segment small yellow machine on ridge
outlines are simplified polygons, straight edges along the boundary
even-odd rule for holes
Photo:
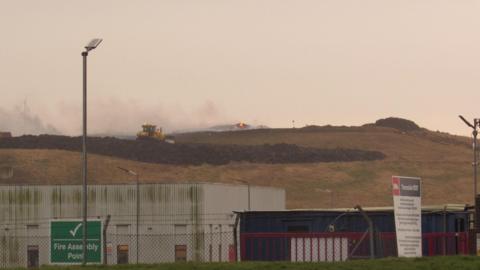
[[[162,141],[165,141],[165,136],[161,128],[157,128],[156,125],[146,123],[142,125],[142,131],[141,131],[137,133],[137,139],[154,139]]]

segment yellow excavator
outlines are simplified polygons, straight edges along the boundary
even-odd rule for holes
[[[141,131],[137,133],[137,139],[154,139],[162,141],[165,141],[165,136],[163,133],[161,128],[157,128],[156,125],[146,123],[142,125],[142,131]]]

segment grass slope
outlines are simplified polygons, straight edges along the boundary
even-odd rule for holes
[[[334,148],[338,147],[380,151],[386,154],[387,158],[380,161],[292,164],[259,164],[239,162],[218,166],[211,165],[185,166],[150,164],[96,155],[89,155],[89,182],[94,183],[113,183],[130,182],[135,180],[116,168],[120,166],[139,172],[141,181],[152,182],[194,181],[240,183],[244,181],[257,185],[281,187],[287,189],[287,208],[351,207],[357,204],[365,206],[375,206],[392,205],[390,179],[392,175],[418,176],[423,178],[423,204],[458,203],[472,202],[471,157],[471,149],[467,138],[422,130],[408,133],[389,128],[368,126],[366,127],[333,127],[297,129],[273,129],[215,133],[209,132],[176,135],[177,141],[184,142],[222,144],[241,144],[250,145],[270,143],[283,143],[296,144],[307,147]],[[14,177],[0,182],[7,183],[28,183],[43,184],[66,183],[81,183],[81,153],[55,150],[0,149],[0,167],[4,165],[14,167]]]

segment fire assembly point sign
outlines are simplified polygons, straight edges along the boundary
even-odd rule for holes
[[[50,226],[51,224],[50,260],[52,264],[75,264],[83,262],[83,222],[80,220],[52,220]],[[87,221],[87,238],[86,255],[88,263],[101,263],[102,257],[102,222],[99,220]]]

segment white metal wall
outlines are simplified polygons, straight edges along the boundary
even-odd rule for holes
[[[241,185],[219,184],[210,184],[204,186],[205,202],[205,214],[218,213],[230,213],[233,211],[241,211],[248,210],[249,203],[248,200],[250,198],[250,210],[254,211],[271,210],[269,211],[285,210],[286,204],[285,189],[266,187]]]
[[[248,189],[250,189],[250,200],[251,210],[285,210],[285,192],[281,189],[223,184],[208,184],[188,183],[184,184],[140,184],[139,238],[140,258],[142,262],[149,263],[168,261],[174,261],[174,244],[187,244],[187,260],[217,261],[228,260],[227,246],[233,245],[233,237],[224,237],[232,234],[234,219],[232,211],[248,210]],[[51,219],[73,219],[82,217],[82,188],[78,185],[48,185],[43,186],[0,186],[0,266],[26,266],[26,250],[28,245],[38,245],[40,250],[40,264],[49,264],[49,228]],[[88,214],[90,218],[99,218],[105,221],[106,215],[111,215],[110,225],[107,232],[107,241],[114,249],[107,257],[110,264],[117,262],[116,247],[121,244],[129,245],[129,262],[136,262],[136,204],[136,184],[126,185],[89,185],[88,190]],[[181,234],[175,231],[175,225],[186,226],[186,234]],[[118,233],[117,226],[128,225],[128,232]],[[163,252],[161,258],[158,255],[159,250]],[[186,237],[187,233],[196,237]]]

